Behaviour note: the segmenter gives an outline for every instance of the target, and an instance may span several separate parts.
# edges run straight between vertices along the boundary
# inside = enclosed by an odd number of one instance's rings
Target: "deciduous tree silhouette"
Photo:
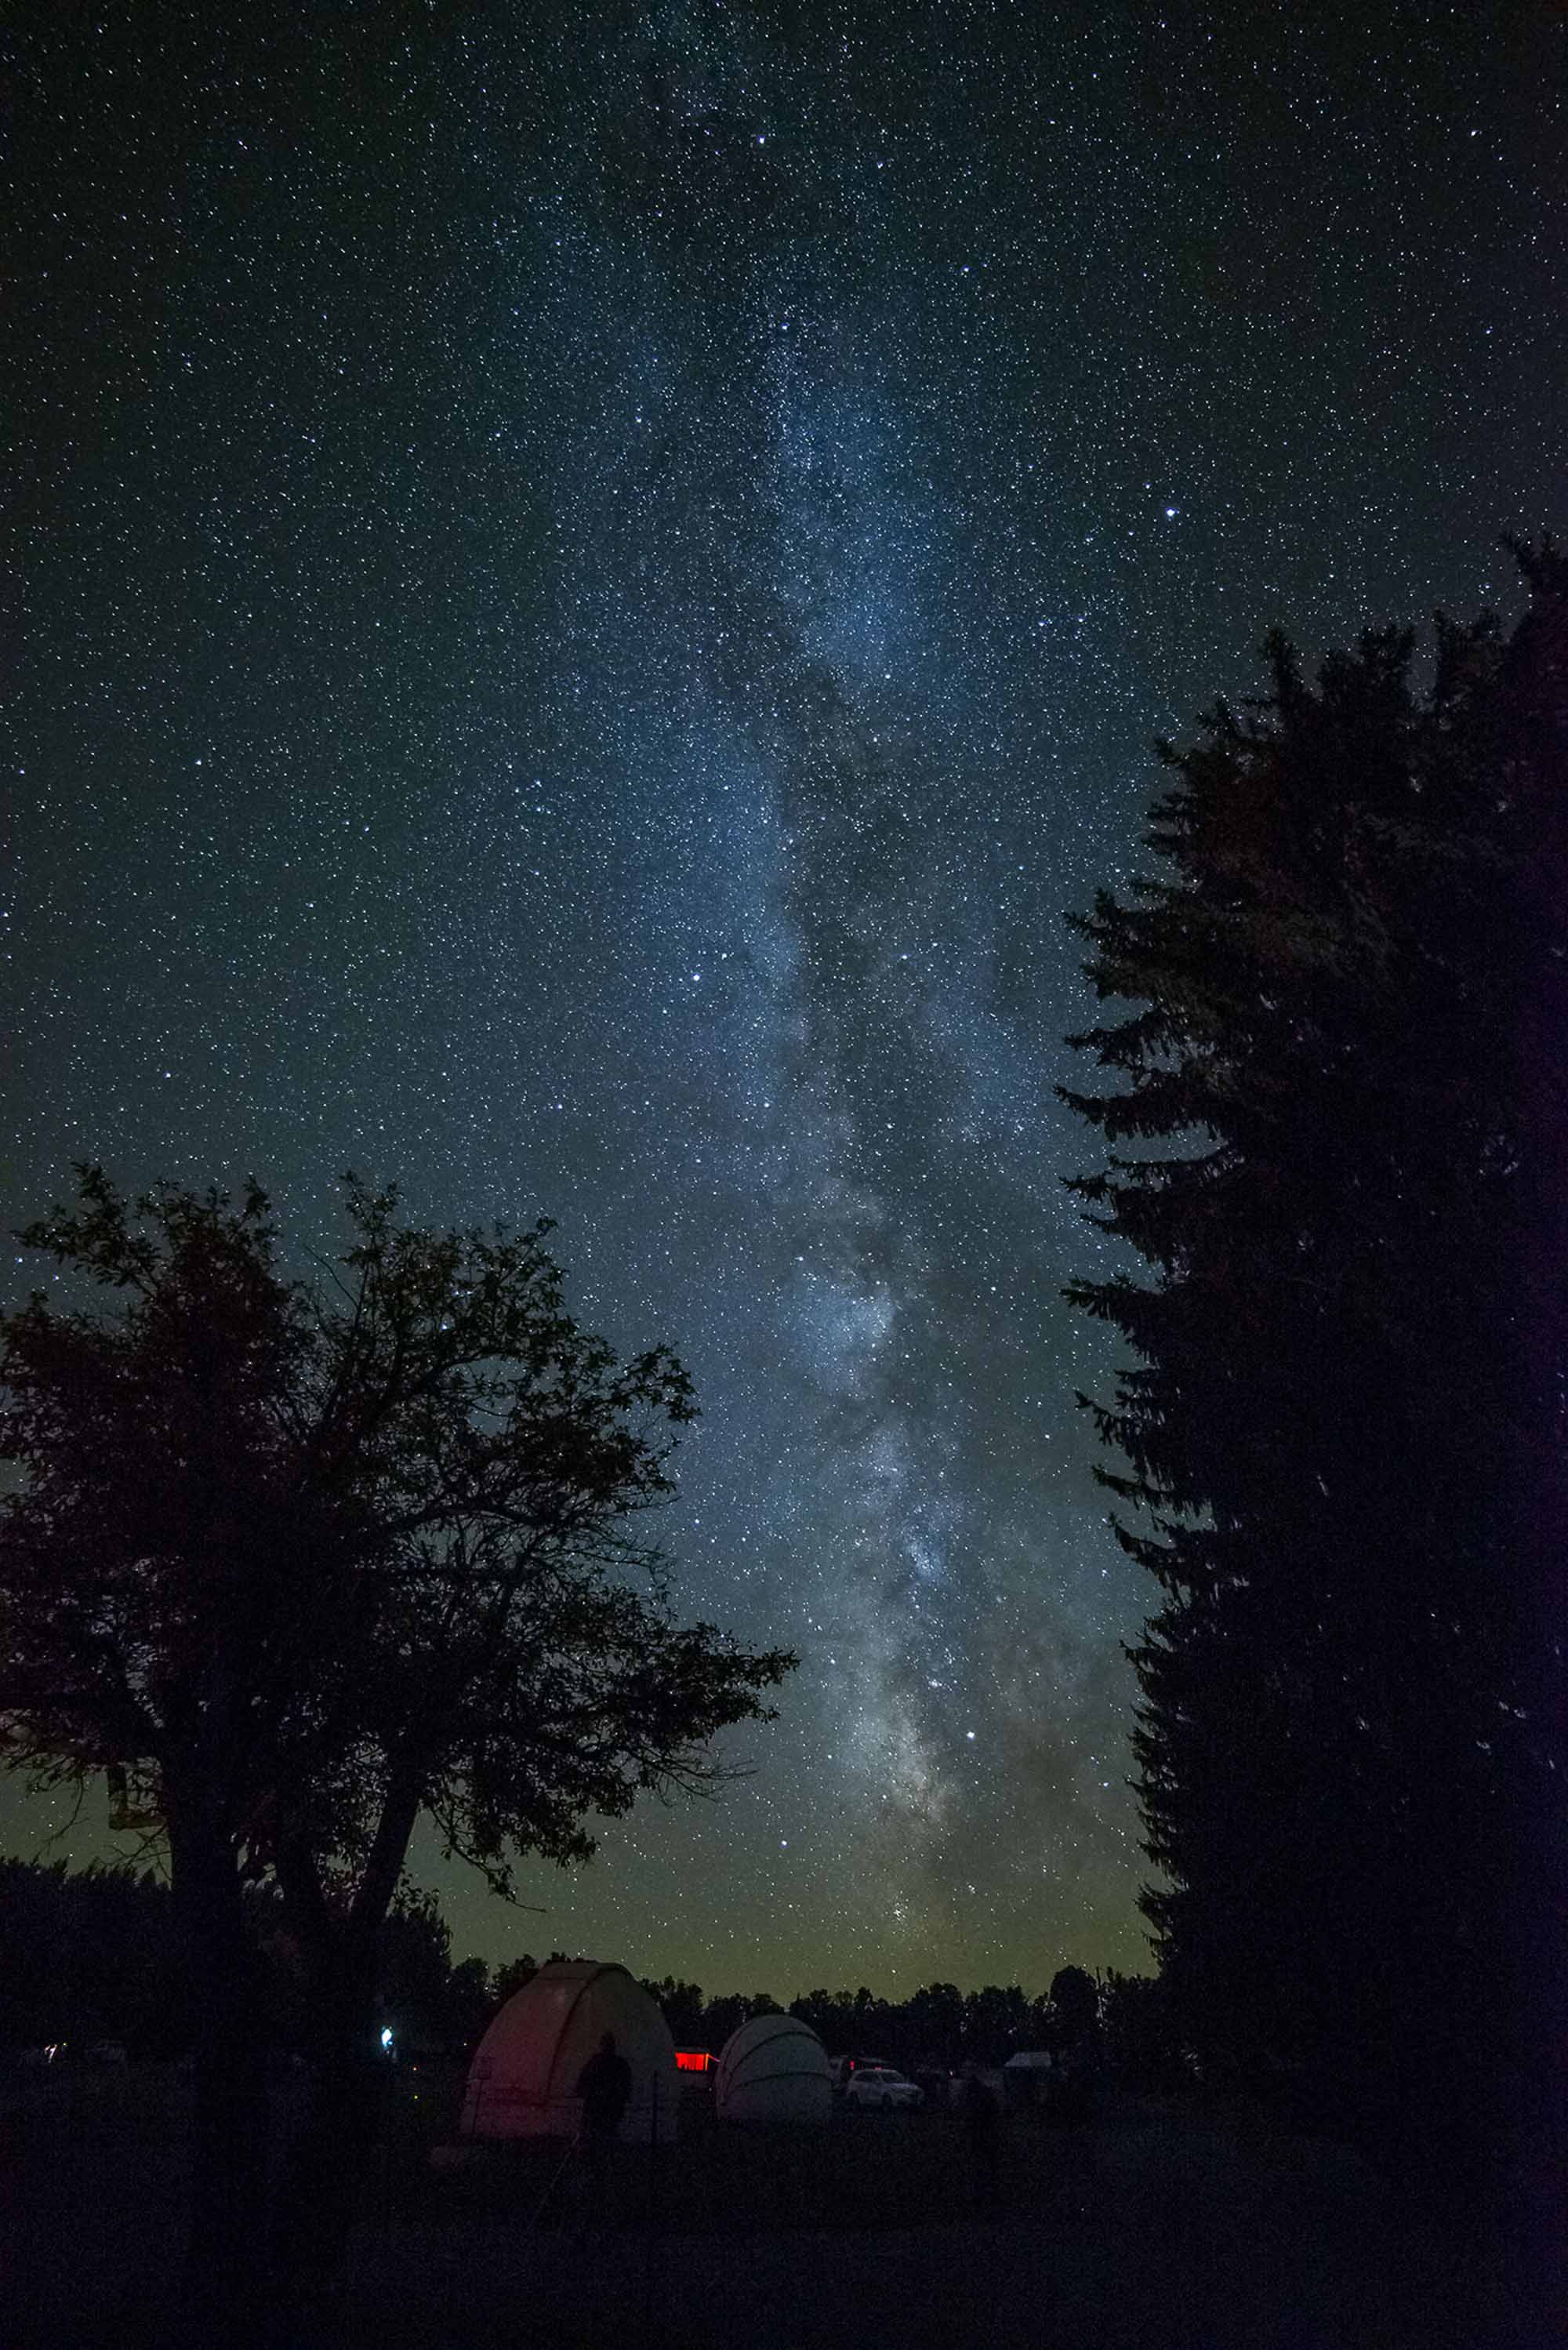
[[[192,2325],[209,2340],[240,2338],[253,2320],[262,2133],[244,1883],[271,1878],[307,1972],[321,2089],[282,2230],[286,2262],[296,2272],[327,2269],[348,2222],[347,2195],[369,2123],[376,1948],[421,1812],[504,1893],[515,1854],[580,1862],[594,1850],[586,1817],[623,1814],[641,1791],[698,1786],[719,1775],[707,1744],[725,1726],[766,1715],[761,1695],[793,1662],[674,1619],[665,1567],[639,1522],[670,1492],[670,1446],[695,1409],[684,1370],[661,1347],[625,1362],[570,1317],[542,1222],[522,1234],[418,1231],[399,1222],[396,1194],[348,1182],[353,1243],[317,1287],[283,1276],[266,1199],[253,1183],[240,1202],[161,1185],[131,1211],[99,1169],[79,1169],[79,1200],[22,1235],[66,1269],[65,1299],[36,1298],[5,1320],[0,1452],[22,1472],[0,1520],[0,1740],[45,1785],[115,1772],[122,1803],[166,1839],[201,1996]],[[116,1295],[108,1315],[71,1297],[93,1284]]]

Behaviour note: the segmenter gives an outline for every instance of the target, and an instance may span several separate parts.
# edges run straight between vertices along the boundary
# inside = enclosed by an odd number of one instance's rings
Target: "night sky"
[[[9,1062],[0,1206],[7,1231],[66,1191],[71,1159],[99,1158],[122,1182],[261,1179],[296,1241],[328,1245],[338,1171],[399,1178],[420,1222],[551,1215],[581,1315],[621,1344],[673,1343],[703,1406],[666,1520],[682,1610],[802,1655],[776,1724],[732,1743],[753,1773],[712,1804],[644,1805],[579,1876],[530,1867],[519,1918],[422,1846],[462,1954],[564,1948],[729,1990],[1048,1980],[1061,1963],[1146,1967],[1123,1642],[1156,1597],[1111,1540],[1075,1388],[1104,1382],[1110,1342],[1067,1314],[1060,1284],[1098,1260],[1060,1180],[1096,1154],[1053,1094],[1088,1007],[1062,912],[1135,871],[1156,735],[1258,682],[1257,642],[1279,621],[1312,657],[1373,620],[1519,604],[1499,535],[1564,521],[1563,11],[1545,5],[195,5],[13,10],[4,63],[5,715]],[[67,1815],[0,1786],[0,1841],[28,1854]],[[59,1853],[110,1850],[97,1795]]]

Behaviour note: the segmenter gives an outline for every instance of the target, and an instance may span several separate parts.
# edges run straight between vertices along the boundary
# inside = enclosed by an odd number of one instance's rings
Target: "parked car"
[[[875,2068],[896,2071],[888,2060],[871,2054],[861,2055],[845,2054],[831,2059],[831,2075],[835,2094],[841,2094],[857,2069]]]
[[[858,2064],[845,2086],[844,2096],[846,2106],[889,2111],[895,2108],[918,2108],[924,2101],[920,2086],[889,2066],[871,2064]]]

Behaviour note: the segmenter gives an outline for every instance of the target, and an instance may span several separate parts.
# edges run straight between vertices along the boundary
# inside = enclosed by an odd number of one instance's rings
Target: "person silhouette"
[[[581,2103],[581,2145],[585,2159],[586,2185],[584,2225],[607,2227],[612,2220],[613,2152],[632,2087],[631,2067],[618,2050],[613,2031],[603,2033],[597,2052],[583,2065],[575,2091]]]

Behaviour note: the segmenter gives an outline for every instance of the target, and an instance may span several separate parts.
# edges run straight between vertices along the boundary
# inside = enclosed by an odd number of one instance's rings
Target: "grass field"
[[[974,2176],[961,2129],[949,2114],[846,2116],[819,2131],[693,2129],[674,2147],[619,2149],[607,2210],[587,2210],[578,2168],[549,2146],[503,2150],[458,2169],[431,2168],[428,2151],[450,2134],[455,2080],[427,2072],[399,2076],[337,2308],[322,2345],[403,2350],[1543,2350],[1561,2336],[1453,2224],[1434,2225],[1342,2147],[1271,2131],[1247,2108],[1106,2098],[1088,2128],[1056,2133],[1026,2117],[1007,2124],[997,2189]],[[186,2086],[169,2073],[132,2071],[15,2084],[0,2105],[0,2169],[9,2307],[0,2335],[7,2350],[147,2350],[165,2340],[187,2181]]]

